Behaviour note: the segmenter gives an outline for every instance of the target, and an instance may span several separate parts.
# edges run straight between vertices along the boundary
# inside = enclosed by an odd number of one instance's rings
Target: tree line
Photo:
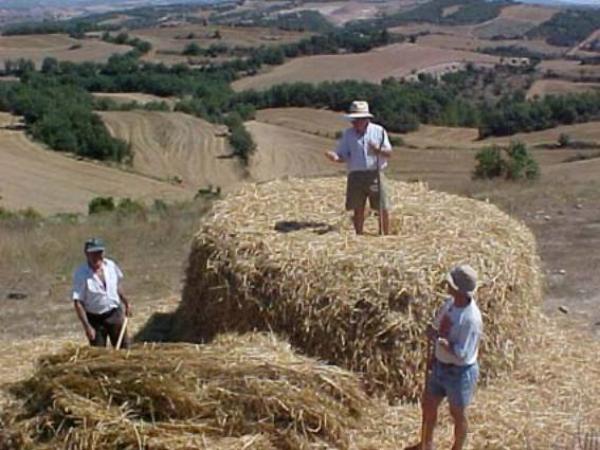
[[[99,116],[93,112],[93,103],[91,95],[80,87],[70,84],[61,84],[56,80],[40,74],[30,73],[19,83],[0,83],[0,110],[23,116],[27,131],[32,137],[44,143],[54,150],[69,152],[88,158],[125,162],[131,157],[130,148],[126,143],[111,136]]]

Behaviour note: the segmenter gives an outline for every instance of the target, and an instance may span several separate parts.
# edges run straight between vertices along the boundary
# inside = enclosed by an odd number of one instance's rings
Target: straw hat
[[[350,106],[348,114],[345,115],[346,118],[352,120],[352,119],[367,118],[373,118],[373,115],[369,111],[369,107],[368,102],[364,101],[353,101]]]
[[[470,266],[465,264],[454,267],[448,274],[446,278],[447,282],[455,289],[467,295],[472,295],[477,288],[477,272]]]

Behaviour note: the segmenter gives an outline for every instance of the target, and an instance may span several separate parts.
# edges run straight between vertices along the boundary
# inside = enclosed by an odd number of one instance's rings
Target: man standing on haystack
[[[125,328],[125,316],[131,316],[131,305],[122,292],[120,285],[123,275],[122,271],[114,261],[104,257],[105,247],[104,242],[96,237],[86,241],[84,245],[84,252],[87,260],[74,272],[72,298],[76,312],[84,328],[87,338],[92,346],[104,347],[108,336],[114,348],[121,337],[121,348],[129,348],[129,343]]]
[[[346,162],[348,173],[346,200],[346,210],[353,210],[353,224],[357,234],[363,234],[365,215],[365,207],[367,198],[372,209],[379,211],[380,216],[379,220],[380,234],[389,234],[390,215],[389,214],[390,202],[387,190],[387,184],[383,176],[382,171],[386,166],[392,150],[387,133],[383,127],[369,121],[374,117],[370,114],[368,102],[363,101],[354,101],[345,117],[351,121],[352,126],[344,131],[336,150],[327,152],[326,156],[333,162]]]
[[[422,425],[421,442],[404,450],[433,450],[433,433],[436,425],[438,408],[444,397],[447,397],[452,418],[454,422],[454,443],[451,450],[461,450],[466,440],[468,427],[467,408],[473,397],[479,374],[479,368],[477,360],[479,343],[483,328],[481,314],[474,297],[477,286],[477,273],[468,265],[459,265],[451,270],[447,276],[447,288],[450,295],[437,313],[433,324],[428,331],[428,339],[435,344],[434,355],[427,355],[434,360],[428,362],[428,374],[422,400]]]

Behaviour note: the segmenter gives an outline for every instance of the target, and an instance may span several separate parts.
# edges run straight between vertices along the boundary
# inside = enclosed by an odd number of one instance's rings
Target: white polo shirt
[[[104,258],[102,262],[106,287],[102,281],[92,270],[89,266],[87,262],[78,267],[74,274],[73,281],[72,300],[81,302],[86,312],[94,314],[103,314],[114,308],[119,307],[121,303],[118,292],[118,286],[123,277],[123,273],[116,263],[110,259]]]

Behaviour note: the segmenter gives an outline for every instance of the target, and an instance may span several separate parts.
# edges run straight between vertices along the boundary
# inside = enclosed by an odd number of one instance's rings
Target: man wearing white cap
[[[385,179],[381,172],[387,165],[387,160],[391,155],[391,145],[385,129],[381,126],[370,122],[372,115],[369,111],[369,104],[364,101],[354,101],[345,117],[351,121],[352,127],[346,129],[338,143],[337,149],[326,153],[327,157],[334,162],[346,163],[348,175],[346,198],[346,209],[354,211],[353,224],[357,234],[362,234],[365,217],[365,205],[368,197],[371,209],[380,210],[380,233],[389,234],[389,212],[390,202],[386,187]]]
[[[123,335],[122,348],[128,348],[129,342],[124,328],[124,317],[131,315],[131,304],[123,294],[120,283],[124,275],[118,265],[113,261],[104,257],[105,247],[104,242],[98,238],[91,238],[84,243],[84,251],[87,260],[74,272],[72,298],[76,312],[83,326],[90,345],[104,347],[108,338],[110,338],[112,345],[116,346],[120,336]]]
[[[468,265],[458,265],[450,271],[446,279],[449,296],[436,315],[433,325],[428,331],[428,338],[436,344],[429,377],[422,398],[423,419],[422,442],[406,450],[431,450],[433,446],[433,432],[436,424],[438,408],[444,397],[448,398],[450,412],[454,422],[454,442],[452,450],[461,450],[466,440],[468,425],[466,410],[473,397],[479,374],[479,368],[477,360],[479,343],[483,328],[481,314],[474,297],[477,286],[477,273]]]

